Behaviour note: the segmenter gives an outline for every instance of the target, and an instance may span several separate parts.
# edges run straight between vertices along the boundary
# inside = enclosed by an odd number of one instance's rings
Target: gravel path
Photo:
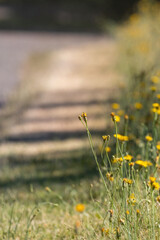
[[[77,117],[82,111],[86,111],[88,115],[90,129],[94,134],[96,140],[97,137],[101,140],[101,134],[106,134],[106,126],[108,126],[108,132],[111,124],[109,112],[110,112],[110,105],[115,95],[117,97],[118,79],[114,66],[116,58],[116,42],[105,36],[77,34],[58,34],[6,33],[0,33],[0,75],[1,86],[0,91],[0,100],[5,101],[7,97],[13,90],[21,79],[21,69],[23,69],[23,65],[32,54],[36,52],[49,52],[49,61],[44,71],[40,71],[40,75],[37,75],[33,72],[29,79],[38,79],[38,82],[41,86],[41,91],[38,96],[23,113],[19,115],[16,121],[11,119],[10,128],[7,124],[7,133],[5,137],[5,141],[0,146],[0,156],[15,156],[26,157],[50,154],[51,156],[65,156],[71,151],[79,151],[77,150],[88,148],[88,142],[84,128]],[[26,76],[30,70],[28,69]]]
[[[21,70],[23,67],[23,65],[32,54],[36,52],[53,51],[65,48],[74,47],[82,45],[88,42],[94,42],[105,37],[101,36],[82,34],[76,34],[54,33],[43,33],[21,32],[5,32],[1,31],[0,34],[0,104],[6,101],[6,100],[9,95],[14,89],[21,78]]]

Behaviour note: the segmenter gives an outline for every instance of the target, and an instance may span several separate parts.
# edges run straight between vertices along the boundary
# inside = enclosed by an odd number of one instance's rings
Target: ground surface
[[[74,150],[87,147],[87,143],[84,129],[78,120],[77,116],[83,111],[88,112],[89,126],[95,134],[100,136],[105,131],[107,123],[106,121],[109,116],[110,107],[108,107],[115,97],[117,93],[118,84],[119,79],[115,71],[116,51],[116,45],[114,40],[108,37],[104,36],[76,34],[53,34],[1,33],[0,40],[1,56],[0,60],[1,72],[1,85],[0,100],[4,101],[9,94],[16,86],[19,80],[23,80],[13,96],[11,98],[9,108],[2,109],[1,124],[1,128],[4,130],[5,142],[3,140],[0,148],[1,156],[15,155],[22,156],[22,155],[33,156],[38,154],[42,155],[50,152],[55,156],[58,154],[66,154],[70,150]]]

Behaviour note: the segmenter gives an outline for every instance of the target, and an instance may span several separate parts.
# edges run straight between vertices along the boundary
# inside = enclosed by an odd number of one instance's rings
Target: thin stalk
[[[108,188],[105,181],[103,174],[100,167],[96,153],[94,150],[93,145],[92,137],[88,128],[87,122],[86,124],[86,128],[89,141],[92,152],[97,165],[98,169],[99,172],[104,185],[108,193]]]

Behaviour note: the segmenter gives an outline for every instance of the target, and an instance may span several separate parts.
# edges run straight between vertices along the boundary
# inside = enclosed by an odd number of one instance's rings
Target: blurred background
[[[111,103],[117,98],[119,90],[124,87],[121,78],[115,69],[117,59],[117,47],[116,40],[112,33],[113,26],[124,21],[136,10],[137,0],[87,0],[83,1],[71,0],[0,0],[0,7],[0,132],[0,160],[8,170],[1,169],[2,187],[14,187],[34,183],[46,186],[47,182],[63,182],[87,177],[95,173],[96,168],[91,156],[85,130],[78,118],[83,111],[88,112],[89,126],[97,147],[101,141],[101,134],[109,134],[111,129],[109,116]],[[9,175],[12,168],[12,176]]]
[[[103,24],[105,24],[106,20],[110,21],[113,20],[118,21],[124,19],[134,10],[137,0],[130,0],[128,1],[124,0],[120,1],[112,0],[87,0],[83,1],[75,0],[76,1],[70,0],[39,0],[41,1],[35,0],[31,1],[31,0],[26,1],[18,0],[0,0],[0,29],[9,29],[16,30],[14,29],[27,30],[35,30],[58,31],[90,31],[99,31],[103,29]]]

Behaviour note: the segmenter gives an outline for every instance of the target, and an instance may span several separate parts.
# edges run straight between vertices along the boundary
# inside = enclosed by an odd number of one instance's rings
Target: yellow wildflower
[[[152,188],[158,190],[159,190],[160,186],[158,182],[153,182],[152,184]]]
[[[158,104],[160,103],[154,103],[153,102],[152,107],[158,109],[160,105]]]
[[[81,117],[84,118],[85,117],[86,119],[87,115],[85,112],[82,112]]]
[[[133,162],[129,163],[129,167],[130,165],[131,167],[135,165],[134,164],[136,163]]]
[[[133,180],[125,178],[123,178],[123,183],[132,184],[133,182]]]
[[[152,76],[151,79],[152,83],[156,84],[157,83],[159,82],[159,77],[157,76]]]
[[[150,89],[153,93],[154,92],[157,90],[157,87],[155,86],[151,86]]]
[[[129,210],[128,211],[127,209],[126,214],[129,215]]]
[[[113,112],[112,111],[110,115],[114,123],[115,119],[115,113]]]
[[[143,107],[143,105],[141,103],[137,102],[138,103],[134,103],[136,104],[134,105],[137,110],[141,110]]]
[[[107,135],[103,135],[102,138],[105,142],[108,138],[108,136]]]
[[[129,118],[130,117],[126,114],[124,115],[124,119],[127,121]]]
[[[77,212],[83,212],[85,209],[85,205],[83,204],[77,204],[75,208]]]
[[[108,173],[106,174],[107,180],[108,178],[111,182],[114,181],[114,178],[112,173]]]
[[[124,136],[120,134],[115,135],[117,134],[112,135],[116,138],[117,138],[121,141],[128,141],[129,139],[129,137],[128,136]]]
[[[125,155],[127,156],[124,156],[124,159],[128,161],[131,161],[133,157],[134,156],[129,155]]]
[[[113,103],[112,105],[112,109],[115,109],[116,110],[120,108],[120,105],[117,103]]]
[[[120,122],[120,116],[116,115],[114,117],[116,122]]]
[[[156,182],[156,178],[154,177],[150,177],[149,180],[148,185],[153,189],[159,190],[160,187],[158,182]]]
[[[149,161],[138,160],[134,163],[140,166],[145,167],[145,168],[149,166],[152,166],[152,163]]]
[[[107,153],[110,152],[111,152],[111,148],[110,147],[106,147],[105,150]]]
[[[150,136],[148,135],[144,138],[148,141],[153,141],[153,138]]]
[[[149,178],[151,183],[155,182],[156,180],[156,178],[154,177],[149,176],[151,177]]]
[[[158,112],[157,111],[157,108],[153,108],[150,110],[154,113]]]
[[[112,163],[116,163],[121,162],[124,160],[121,158],[115,158],[115,156],[112,160]]]
[[[141,215],[140,214],[140,210],[138,208],[136,211],[137,216]]]
[[[82,112],[81,117],[83,118],[84,122],[87,122],[87,114],[84,112]]]
[[[160,152],[160,144],[157,144],[156,146],[157,150],[159,150]]]

